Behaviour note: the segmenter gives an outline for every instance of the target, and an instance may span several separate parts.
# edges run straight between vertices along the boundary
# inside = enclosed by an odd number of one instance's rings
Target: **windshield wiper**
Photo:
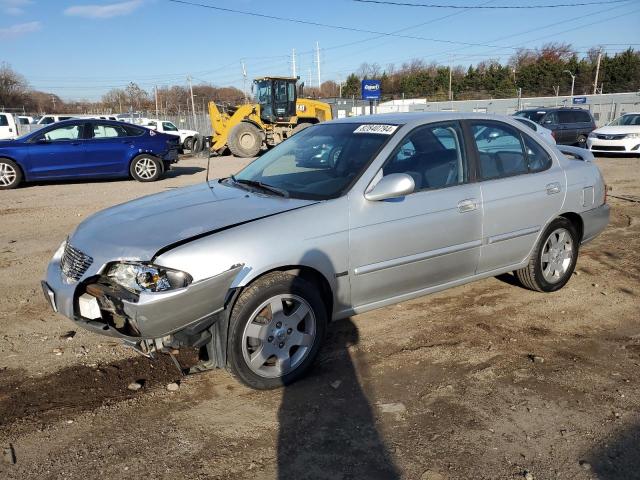
[[[233,174],[230,177],[234,183],[245,185],[256,188],[271,192],[283,197],[288,198],[290,193],[285,190],[258,181],[245,179],[237,179]]]

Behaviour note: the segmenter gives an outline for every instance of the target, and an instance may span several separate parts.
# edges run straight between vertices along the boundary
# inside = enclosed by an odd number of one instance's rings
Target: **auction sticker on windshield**
[[[391,135],[399,127],[396,125],[374,124],[363,124],[356,129],[353,133],[373,133],[378,134]]]

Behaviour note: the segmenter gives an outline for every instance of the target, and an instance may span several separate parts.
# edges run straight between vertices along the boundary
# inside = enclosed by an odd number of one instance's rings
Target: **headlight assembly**
[[[136,262],[113,263],[107,270],[107,276],[113,281],[126,289],[135,293],[148,292],[158,292],[165,291],[187,287],[192,282],[192,278],[188,273],[146,263]]]
[[[597,136],[597,134],[593,132],[589,133],[588,137],[591,138],[596,138]]]
[[[640,138],[640,133],[628,133],[625,138],[629,138],[631,139],[636,138]]]

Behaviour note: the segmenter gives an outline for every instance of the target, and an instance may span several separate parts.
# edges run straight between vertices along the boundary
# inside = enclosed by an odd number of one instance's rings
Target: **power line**
[[[484,9],[541,9],[554,8],[573,7],[599,5],[604,5],[629,2],[631,0],[612,0],[572,3],[565,4],[527,5],[514,5],[492,6],[479,6],[457,5],[435,4],[415,3],[401,2],[385,0],[351,0],[360,3],[366,3],[399,6],[428,8],[451,9],[469,10]]]
[[[468,46],[481,46],[491,48],[509,48],[504,46],[479,43],[466,42],[425,37],[409,35],[403,35],[395,33],[377,31],[324,23],[299,19],[284,17],[227,8],[183,0],[166,0],[173,3],[198,7],[237,14],[293,23],[354,32],[371,34],[379,36],[394,37],[428,41],[432,42]]]

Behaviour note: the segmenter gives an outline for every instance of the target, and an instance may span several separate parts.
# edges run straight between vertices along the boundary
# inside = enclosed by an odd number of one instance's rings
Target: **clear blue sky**
[[[187,74],[192,74],[196,83],[207,81],[218,86],[231,85],[242,87],[241,58],[245,61],[248,78],[266,74],[291,74],[291,50],[296,48],[298,72],[307,82],[310,68],[314,85],[317,81],[314,53],[315,41],[320,44],[322,80],[342,80],[363,62],[398,65],[413,58],[447,64],[452,55],[454,64],[470,65],[492,57],[506,62],[517,46],[533,48],[549,41],[569,42],[580,52],[592,46],[606,44],[605,49],[613,53],[633,44],[640,49],[640,0],[605,5],[529,10],[454,10],[359,3],[352,0],[189,0],[195,3],[379,32],[395,32],[424,39],[389,37],[376,38],[374,34],[292,23],[173,3],[164,0],[0,0],[0,58],[25,76],[34,88],[56,93],[65,99],[97,99],[110,88],[123,86],[133,80],[149,91],[154,85],[185,84]],[[438,0],[439,4],[488,6],[572,3],[596,0]],[[486,46],[464,46],[447,41],[482,44]],[[428,0],[408,0],[426,4]]]

